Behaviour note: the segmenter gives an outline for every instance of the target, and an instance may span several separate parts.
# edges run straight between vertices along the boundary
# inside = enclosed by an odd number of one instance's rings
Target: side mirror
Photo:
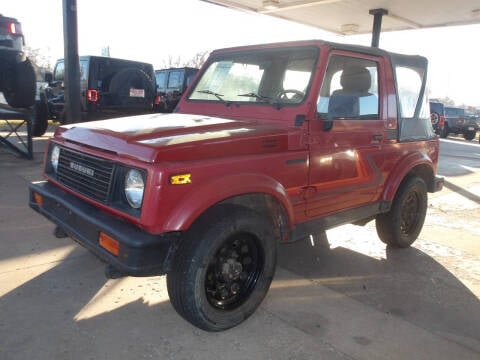
[[[326,131],[330,131],[333,127],[333,123],[334,123],[332,119],[327,119],[329,120],[324,120],[322,126],[322,130],[326,132]]]
[[[53,80],[53,74],[50,72],[46,72],[44,76],[45,82],[47,82],[49,85]]]

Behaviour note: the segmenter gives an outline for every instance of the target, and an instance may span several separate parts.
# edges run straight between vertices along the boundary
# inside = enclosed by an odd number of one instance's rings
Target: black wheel
[[[7,102],[11,107],[22,108],[33,106],[35,101],[36,83],[36,77],[34,67],[28,58],[23,62],[17,63],[9,74],[4,91],[3,89],[4,96]]]
[[[44,135],[48,127],[48,117],[49,119],[48,107],[45,95],[41,93],[40,100],[35,102],[31,128],[32,136],[37,137]]]
[[[476,131],[469,131],[465,132],[463,136],[465,140],[470,141],[474,139],[476,135]]]
[[[276,259],[276,248],[277,240],[270,222],[260,214],[246,208],[227,205],[222,205],[213,209],[200,218],[186,234],[178,249],[170,271],[167,276],[167,287],[172,305],[179,314],[194,325],[208,331],[221,331],[237,325],[250,316],[261,303],[267,292],[274,275]]]
[[[390,211],[386,213],[377,215],[376,220],[376,225],[377,233],[381,240],[388,245],[402,248],[410,246],[417,238],[423,226],[426,214],[427,206],[427,193],[425,181],[418,177],[409,177],[402,183],[395,196]]]
[[[110,104],[122,107],[125,111],[134,110],[150,110],[153,108],[153,104],[155,93],[154,81],[143,70],[135,68],[126,68],[116,73],[112,78],[109,85],[109,90]]]

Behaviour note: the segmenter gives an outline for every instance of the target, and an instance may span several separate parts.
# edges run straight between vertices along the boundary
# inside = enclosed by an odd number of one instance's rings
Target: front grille
[[[61,183],[69,188],[95,200],[106,203],[108,200],[114,172],[114,164],[110,161],[62,148],[60,152],[57,175],[57,180]]]

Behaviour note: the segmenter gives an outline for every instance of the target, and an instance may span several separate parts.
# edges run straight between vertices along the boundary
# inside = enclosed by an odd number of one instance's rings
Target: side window
[[[318,117],[322,119],[333,119],[337,118],[352,119],[379,119],[378,68],[378,64],[374,61],[339,55],[333,55],[329,61],[317,104],[317,109]]]
[[[169,75],[168,83],[167,87],[170,89],[180,89],[181,85],[182,73],[181,71],[171,71]]]
[[[58,62],[55,68],[54,73],[54,81],[63,81],[64,79],[64,62]]]
[[[88,79],[88,60],[81,60],[80,63],[80,80],[83,81],[87,81]]]
[[[166,72],[164,71],[158,71],[160,72],[156,72],[155,76],[156,78],[156,82],[158,90],[162,92],[165,92],[165,86]]]

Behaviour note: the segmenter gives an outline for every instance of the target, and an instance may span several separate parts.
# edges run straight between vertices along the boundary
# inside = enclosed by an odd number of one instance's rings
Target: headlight
[[[126,198],[128,202],[131,207],[137,209],[141,207],[143,198],[145,183],[144,185],[144,180],[141,172],[135,169],[130,169],[127,173],[125,177],[125,192]]]
[[[51,152],[50,158],[50,162],[55,173],[57,173],[58,164],[59,160],[60,152],[60,147],[56,145],[54,145]]]

